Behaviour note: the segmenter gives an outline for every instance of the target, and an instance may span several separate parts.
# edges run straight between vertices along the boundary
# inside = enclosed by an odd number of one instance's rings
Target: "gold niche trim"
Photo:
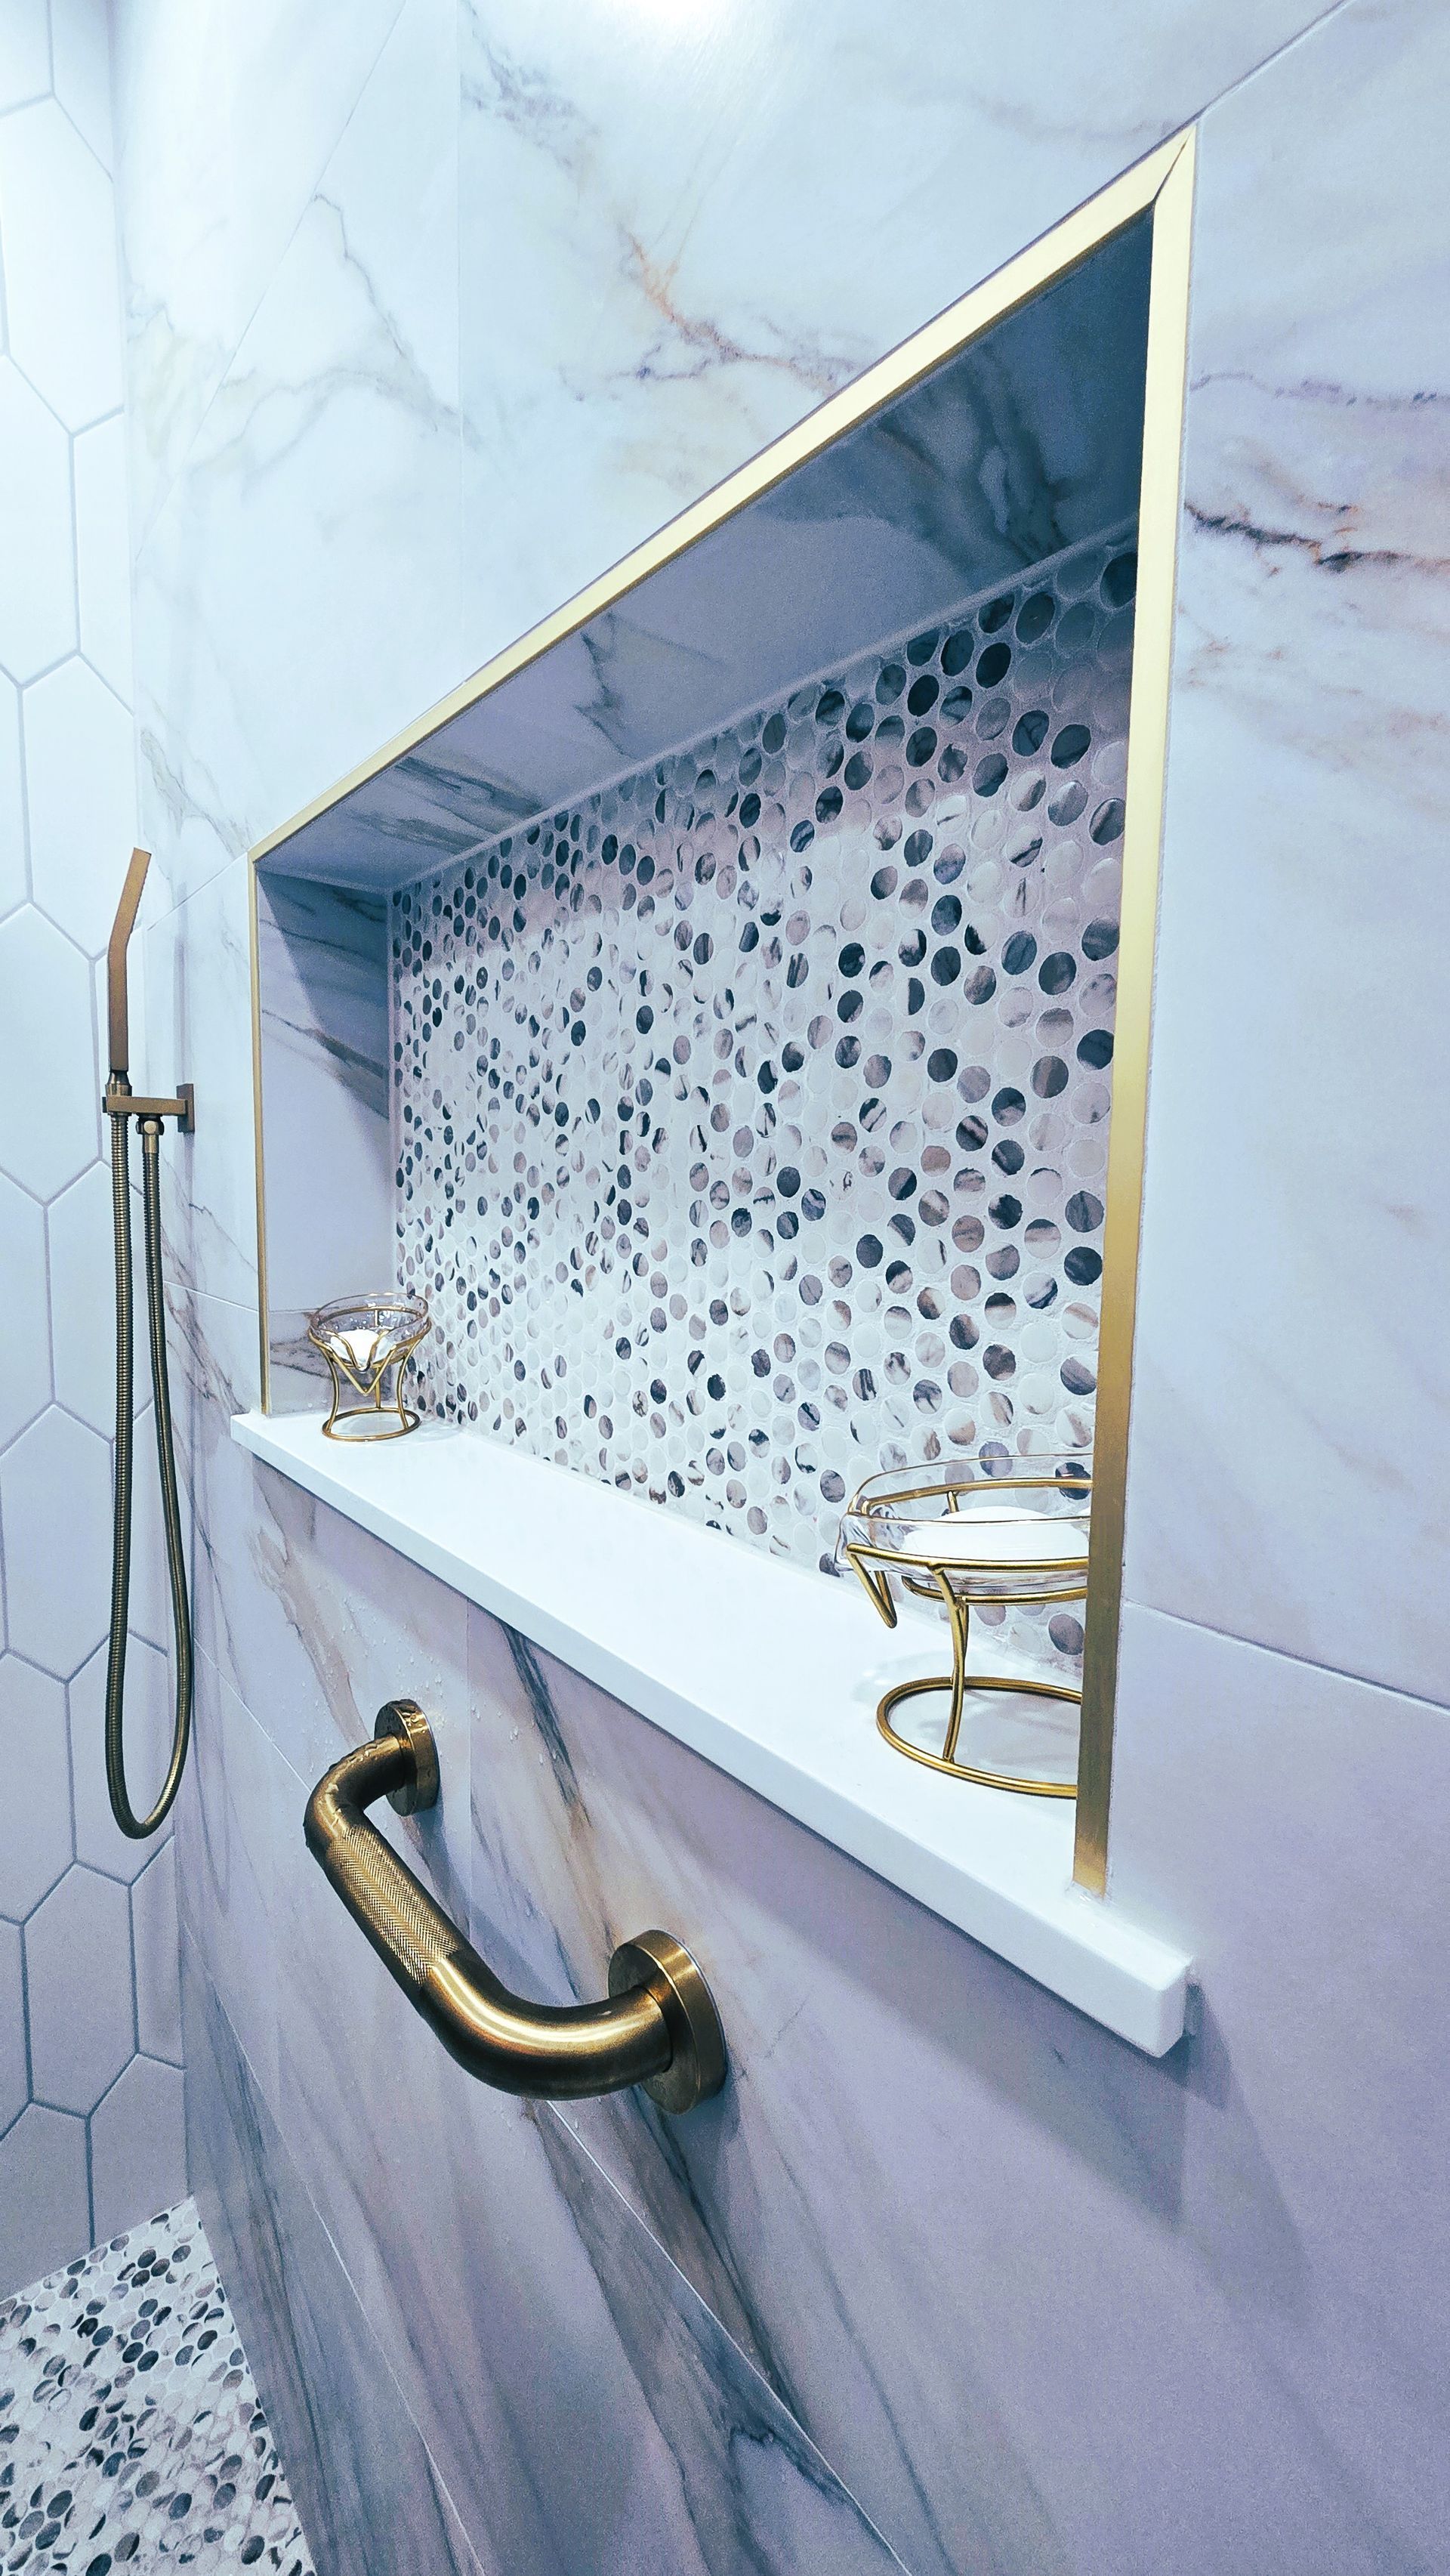
[[[256,870],[307,826],[1081,263],[1115,233],[1149,211],[1153,219],[1117,1006],[1075,1838],[1074,1882],[1096,1895],[1106,1892],[1115,1703],[1123,1573],[1123,1531],[1177,567],[1196,129],[1171,137],[530,630],[372,755],[250,849],[254,1127],[256,1147],[261,1404],[271,1411]]]

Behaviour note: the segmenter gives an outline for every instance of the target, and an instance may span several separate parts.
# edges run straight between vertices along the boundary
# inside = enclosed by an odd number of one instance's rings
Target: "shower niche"
[[[414,1355],[409,1399],[427,1419],[810,1575],[826,1617],[856,1595],[836,1543],[854,1489],[880,1471],[961,1461],[1093,1461],[1104,1296],[1114,1293],[1108,1218],[1157,195],[1173,153],[992,281],[534,632],[253,858],[265,1414],[319,1417],[326,1390],[306,1315],[338,1294],[384,1289],[428,1300],[433,1329]],[[1012,1651],[1072,1683],[1083,1669],[1083,1603],[1007,1611]],[[910,1783],[949,1810],[965,1789]]]

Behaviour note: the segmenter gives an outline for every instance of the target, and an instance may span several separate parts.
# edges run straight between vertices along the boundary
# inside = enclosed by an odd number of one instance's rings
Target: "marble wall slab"
[[[470,2533],[486,2557],[508,2568],[630,2570],[641,2564],[717,2576],[754,2565],[879,2570],[900,2564],[769,2386],[553,2111],[488,2093],[454,2065],[386,1976],[315,1867],[288,1874],[278,1918],[296,1972],[282,1995],[282,2127]],[[381,2101],[375,2070],[389,2070]]]
[[[1185,492],[1128,1524],[1127,1585],[1133,1599],[1443,1703],[1450,1691],[1450,1592],[1445,1580],[1445,1515],[1432,1464],[1450,1431],[1450,1376],[1440,1318],[1450,1239],[1443,1187],[1443,1102],[1450,1071],[1438,981],[1450,938],[1450,884],[1440,856],[1450,792],[1447,359],[1438,317],[1450,277],[1450,193],[1440,172],[1439,105],[1450,82],[1450,24],[1431,0],[1348,8],[1207,114],[1200,148]]]
[[[234,2047],[208,2113],[232,2234],[208,2211],[306,2515],[332,2518],[346,2565],[411,2565],[401,2512],[433,2565],[746,2567],[872,2564],[872,2525],[914,2570],[1412,2576],[1440,2550],[1437,2214],[1423,2194],[1440,2167],[1432,1934],[1439,1711],[1311,1669],[1326,1653],[1422,1693],[1435,1686],[1421,1493],[1403,1480],[1404,1429],[1438,1399],[1414,1318],[1436,1309],[1412,1236],[1430,1192],[1400,1134],[1371,1154],[1367,1037],[1355,1094],[1326,1035],[1365,980],[1386,1082],[1426,1095],[1432,1022],[1395,914],[1366,905],[1343,843],[1389,847],[1428,952],[1442,695],[1425,536],[1437,413],[1398,363],[1423,307],[1396,302],[1404,251],[1439,218],[1419,101],[1444,95],[1437,24],[1417,0],[1158,12],[1126,41],[1110,13],[1051,9],[978,32],[930,12],[908,49],[891,22],[837,14],[831,40],[764,5],[705,26],[577,11],[566,34],[500,0],[463,15],[462,372],[456,463],[417,516],[395,480],[435,451],[418,405],[385,397],[407,436],[346,443],[343,406],[286,385],[295,338],[377,352],[345,265],[298,255],[246,367],[235,346],[282,256],[219,226],[205,249],[238,297],[210,364],[235,378],[186,492],[186,369],[140,584],[148,822],[186,893],[343,765],[358,708],[379,736],[435,692],[434,632],[456,617],[450,680],[1263,58],[1289,48],[1205,124],[1184,600],[1164,909],[1163,1028],[1145,1256],[1139,1458],[1127,1627],[1115,1872],[1125,1896],[1203,1950],[1203,2029],[1151,2067],[585,1686],[423,1593],[391,1619],[395,1572],[229,1446],[227,1414],[255,1397],[255,1316],[205,1279],[180,1302],[203,1639],[233,1690],[195,1785],[225,1822],[274,1814],[269,1923],[317,1969],[252,2037],[276,2110]],[[315,1758],[361,1733],[410,1660],[452,1741],[473,1828],[415,1848],[498,1962],[549,1995],[594,1991],[614,1939],[654,1918],[692,1941],[717,1986],[736,2058],[730,2091],[680,2129],[627,2102],[537,2117],[468,2089],[387,1987],[295,1838],[295,1797]],[[412,566],[430,615],[360,622],[356,587],[286,593],[276,555],[315,569],[336,494],[393,589]],[[326,73],[330,133],[283,118],[278,189],[325,234],[319,176],[364,77],[351,28]],[[157,155],[141,236],[173,207],[196,242],[231,175],[223,155],[179,189],[176,145]],[[186,1859],[186,1900],[223,1973],[229,1885],[203,1851]],[[132,351],[140,405],[167,416],[169,327],[148,313]],[[609,2411],[631,2433],[638,2483],[585,2489]],[[1240,1598],[1244,1625],[1299,1660],[1203,1632]],[[372,2465],[393,2409],[402,2445],[392,2503]],[[1373,1461],[1375,1508],[1356,1521],[1345,1455]],[[1201,1446],[1190,1530],[1177,1465],[1185,1423]],[[1347,1278],[1342,1332],[1314,1329],[1327,1276]],[[280,6],[247,27],[255,63],[288,35]],[[397,2201],[423,2174],[428,2194],[393,2251]],[[173,47],[176,21],[138,0],[133,24]],[[1357,1391],[1342,1419],[1322,1393],[1339,1367]],[[247,2262],[272,2288],[248,2310],[237,2287]],[[1343,1362],[1361,1294],[1375,1332]],[[463,486],[465,565],[447,585]]]
[[[198,2202],[249,2355],[260,2356],[259,2391],[301,2514],[318,2576],[480,2576],[486,2565],[475,2554],[298,2172],[203,1965],[189,1943],[183,1946],[185,2010],[190,2069],[187,2097],[189,2151]]]
[[[393,1161],[389,1105],[388,927],[382,898],[261,872],[257,882],[257,933],[264,1133],[263,1198],[272,1410],[314,1410],[325,1400],[326,1364],[306,1336],[308,1312],[342,1294],[392,1290],[396,1270],[392,1228]]]
[[[465,662],[479,663],[1111,179],[1323,13],[1313,0],[1242,0],[1208,11],[1181,0],[1125,23],[1111,8],[1057,6],[974,22],[970,43],[949,5],[916,13],[909,44],[894,19],[855,0],[832,13],[828,42],[782,0],[696,17],[592,8],[555,22],[519,0],[465,0],[461,13],[460,234],[469,289],[461,311],[460,385],[464,423]],[[567,490],[567,510],[541,499]]]
[[[138,15],[134,84],[144,96],[126,160],[139,542],[135,571],[143,813],[179,896],[350,767],[459,677],[456,170],[457,94],[453,0],[381,0],[319,46],[316,13],[279,9],[244,42],[239,20],[226,41],[247,59],[231,107],[246,128],[262,66],[287,60],[288,126],[268,134],[275,184],[246,185],[194,250],[197,173],[178,170],[175,145],[143,173],[157,99],[184,114],[193,76],[190,47],[168,11]],[[180,309],[168,305],[168,270],[180,264],[185,297]],[[295,210],[274,241],[274,193]],[[227,77],[213,59],[205,89]]]

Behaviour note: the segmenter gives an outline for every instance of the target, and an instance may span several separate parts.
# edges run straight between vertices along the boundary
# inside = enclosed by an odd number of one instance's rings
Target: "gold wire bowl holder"
[[[402,1383],[407,1362],[432,1326],[428,1307],[421,1299],[382,1295],[340,1298],[309,1316],[308,1337],[327,1362],[332,1384],[332,1406],[322,1426],[324,1437],[353,1442],[397,1438],[417,1427],[419,1416],[402,1401]],[[346,1402],[348,1389],[365,1399],[357,1405]],[[384,1402],[385,1384],[392,1372],[392,1396]]]
[[[898,1608],[893,1586],[945,1607],[954,1650],[951,1674],[899,1681],[878,1702],[877,1727],[888,1742],[911,1759],[950,1776],[1033,1795],[1073,1797],[1076,1783],[1027,1776],[957,1758],[967,1693],[1006,1692],[1081,1706],[1078,1688],[1034,1676],[966,1670],[972,1605],[1011,1607],[1064,1603],[1086,1598],[1091,1477],[1081,1458],[1004,1459],[956,1463],[929,1478],[919,1469],[886,1471],[863,1482],[843,1517],[839,1544],[888,1628],[897,1626]],[[896,1710],[918,1695],[949,1692],[947,1727],[940,1755],[909,1740],[893,1723]]]

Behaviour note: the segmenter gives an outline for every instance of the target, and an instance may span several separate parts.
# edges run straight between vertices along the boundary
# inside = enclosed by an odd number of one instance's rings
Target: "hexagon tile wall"
[[[1091,1446],[1135,559],[1121,530],[962,606],[930,632],[903,639],[393,899],[393,1007],[401,1281],[429,1295],[438,1329],[419,1354],[426,1403],[812,1565],[830,1565],[842,1500],[868,1471],[984,1449],[1084,1451]],[[1048,1650],[1072,1658],[1082,1645],[1077,1619],[1058,1613]]]
[[[172,1848],[126,1845],[108,1820],[101,1753],[101,1705],[109,1572],[111,1372],[109,1187],[99,1136],[98,964],[135,823],[119,297],[109,161],[105,14],[29,3],[0,13],[0,529],[0,1082],[10,1107],[0,1140],[0,1565],[4,1622],[0,1660],[0,2158],[0,2296],[176,2198],[185,2190]],[[141,1712],[165,1719],[165,1658],[143,1634],[132,1648]],[[138,1567],[137,1621],[159,1638],[161,1606],[144,1603]]]

